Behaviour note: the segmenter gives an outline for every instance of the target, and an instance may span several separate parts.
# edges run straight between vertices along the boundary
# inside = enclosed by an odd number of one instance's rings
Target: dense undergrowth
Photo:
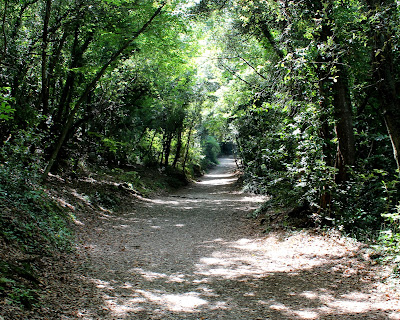
[[[385,170],[373,170],[368,174],[353,172],[352,177],[347,183],[340,186],[332,185],[330,189],[336,191],[329,194],[332,207],[322,209],[319,202],[321,195],[316,189],[317,183],[313,184],[309,181],[301,187],[295,188],[299,183],[296,179],[293,183],[269,178],[258,179],[251,176],[249,172],[245,175],[244,183],[245,189],[260,193],[269,191],[269,199],[258,208],[251,216],[267,222],[266,231],[270,231],[271,225],[292,229],[297,228],[314,228],[322,230],[334,229],[339,231],[344,235],[366,243],[374,249],[377,260],[385,264],[390,264],[393,268],[393,277],[400,278],[400,209],[398,193],[399,181],[396,176],[390,176]],[[258,182],[263,181],[263,186]],[[285,174],[281,172],[281,178]]]
[[[54,200],[50,198],[46,191],[40,184],[39,171],[35,161],[28,161],[29,151],[22,141],[17,141],[12,145],[7,145],[2,151],[0,169],[0,240],[2,244],[0,252],[0,297],[5,299],[5,303],[15,303],[29,309],[33,307],[38,302],[41,282],[38,272],[40,258],[44,256],[52,256],[60,252],[69,252],[72,248],[73,235],[69,225],[69,216]]]

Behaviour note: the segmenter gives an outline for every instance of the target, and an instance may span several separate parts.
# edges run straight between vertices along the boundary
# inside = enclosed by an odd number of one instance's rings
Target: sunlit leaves
[[[5,121],[13,119],[13,115],[16,110],[16,109],[11,107],[10,104],[14,99],[11,98],[9,92],[11,88],[10,88],[4,87],[6,88],[0,88],[0,121],[5,119]]]

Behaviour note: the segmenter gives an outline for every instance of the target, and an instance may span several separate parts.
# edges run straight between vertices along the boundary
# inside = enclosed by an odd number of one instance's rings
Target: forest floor
[[[47,263],[46,268],[47,288],[41,299],[42,307],[31,311],[28,316],[17,313],[8,319],[196,319],[225,319],[229,320],[266,319],[400,319],[400,297],[383,280],[387,273],[386,269],[370,258],[366,245],[341,236],[336,232],[324,233],[309,229],[296,231],[279,228],[263,234],[259,221],[246,218],[266,199],[260,196],[243,193],[236,183],[234,159],[224,158],[218,166],[198,181],[176,191],[147,198],[129,194],[113,209],[93,205],[89,203],[81,184],[70,188],[68,195],[61,195],[61,185],[54,186],[53,194],[75,214],[77,252],[61,259],[59,263]],[[86,181],[86,188],[96,188],[96,180]]]

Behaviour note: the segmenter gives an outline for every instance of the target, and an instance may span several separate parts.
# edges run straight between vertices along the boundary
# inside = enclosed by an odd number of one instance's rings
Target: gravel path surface
[[[118,215],[105,213],[101,221],[92,231],[88,231],[85,247],[89,255],[88,270],[84,280],[95,284],[99,293],[101,310],[80,310],[76,317],[87,319],[253,319],[400,319],[400,300],[385,292],[377,279],[379,268],[360,249],[360,245],[332,235],[326,236],[308,231],[291,232],[277,231],[262,236],[254,227],[254,223],[246,219],[246,215],[253,210],[264,200],[260,197],[242,193],[235,188],[234,159],[221,159],[221,164],[198,182],[173,194],[152,199],[144,199]]]

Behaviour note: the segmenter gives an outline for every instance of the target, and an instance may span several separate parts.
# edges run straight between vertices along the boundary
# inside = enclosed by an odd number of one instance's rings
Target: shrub
[[[218,164],[218,155],[219,157],[221,151],[220,146],[217,140],[212,136],[206,136],[206,137],[202,143],[202,147],[205,158],[202,161],[202,167],[206,168],[216,164]]]

